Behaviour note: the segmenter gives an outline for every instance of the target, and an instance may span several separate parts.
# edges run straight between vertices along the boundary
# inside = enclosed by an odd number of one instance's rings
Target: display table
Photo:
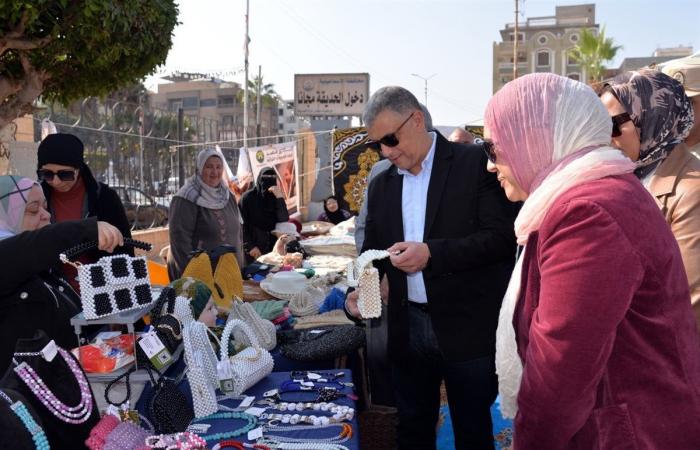
[[[273,372],[245,393],[244,395],[254,396],[255,400],[252,406],[262,406],[256,403],[263,398],[263,393],[272,389],[276,389],[286,380],[290,380],[290,372]],[[308,430],[281,433],[276,431],[274,434],[303,439],[322,439],[337,436],[340,428],[334,428],[321,429],[308,425]],[[211,427],[206,431],[207,435],[234,430],[244,426],[244,421],[236,419],[223,419],[225,420],[201,421],[196,423],[210,423]],[[351,422],[353,433],[351,439],[341,444],[352,450],[359,449],[359,428],[357,414]],[[311,392],[293,392],[284,394],[284,401],[311,401]],[[336,404],[349,406],[355,408],[355,401],[345,396],[332,401]],[[186,377],[178,386],[186,396],[191,403],[191,393]],[[219,403],[230,408],[236,408],[241,403],[241,399],[224,399]],[[344,376],[340,380],[344,382],[351,382],[353,373],[348,369],[332,370],[333,373],[343,372]],[[138,410],[144,413],[146,408],[141,400],[137,406]],[[245,442],[250,442],[245,435],[233,439]],[[342,392],[348,394],[353,392],[351,388],[347,387]],[[269,409],[268,413],[280,413],[280,411]],[[306,411],[302,414],[313,414],[315,411]],[[209,445],[210,449],[215,443],[210,441]]]

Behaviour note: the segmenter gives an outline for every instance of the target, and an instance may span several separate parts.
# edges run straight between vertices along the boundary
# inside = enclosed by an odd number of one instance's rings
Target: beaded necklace
[[[15,415],[20,419],[24,426],[29,432],[37,450],[50,450],[50,446],[47,438],[42,428],[37,423],[31,415],[26,406],[20,401],[13,402],[13,400],[6,394],[0,390],[0,397],[1,397],[10,404],[10,407]]]
[[[72,424],[81,424],[88,420],[92,412],[93,402],[89,384],[78,364],[65,349],[57,348],[58,352],[66,363],[73,374],[79,386],[81,395],[79,403],[74,406],[69,406],[60,401],[39,376],[34,369],[25,362],[19,363],[13,358],[13,362],[16,366],[14,370],[31,391],[52,414],[60,420]],[[40,356],[41,352],[34,353],[15,353],[14,356]]]
[[[344,423],[342,424],[327,424],[322,426],[322,428],[341,427],[341,432],[336,436],[328,438],[317,439],[301,438],[296,438],[265,433],[265,440],[271,439],[280,443],[302,443],[306,445],[304,449],[320,448],[318,447],[310,447],[314,444],[339,444],[348,441],[352,436],[353,432],[352,425]],[[282,427],[276,426],[268,426],[265,430],[276,432],[284,432],[304,430],[308,430],[308,426],[286,426]],[[273,445],[269,445],[266,441],[260,441],[258,442],[273,447]]]
[[[220,412],[197,419],[192,423],[197,423],[203,421],[222,419],[239,419],[247,421],[246,425],[238,429],[232,431],[217,433],[200,437],[208,442],[213,441],[218,441],[223,439],[227,439],[243,435],[254,428],[258,422],[257,418],[253,415],[240,412]]]

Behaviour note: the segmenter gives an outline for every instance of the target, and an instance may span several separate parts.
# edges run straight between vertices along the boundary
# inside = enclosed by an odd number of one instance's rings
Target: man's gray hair
[[[431,131],[433,130],[433,126],[432,119],[431,115],[427,109],[427,107],[421,103],[419,103],[422,113],[423,111],[426,131]]]
[[[386,110],[389,110],[399,114],[402,114],[416,110],[428,111],[422,107],[416,98],[411,92],[404,88],[399,86],[386,86],[378,90],[371,96],[366,105],[363,115],[363,121],[366,127],[371,127],[378,114]],[[426,115],[426,128],[428,120]]]

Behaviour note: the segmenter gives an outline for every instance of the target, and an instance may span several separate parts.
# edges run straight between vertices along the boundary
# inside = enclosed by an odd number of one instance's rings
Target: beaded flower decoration
[[[381,250],[367,250],[358,257],[355,261],[348,263],[347,274],[347,282],[349,286],[358,288],[359,292],[358,307],[363,318],[377,318],[381,316],[381,304],[380,283],[378,270],[372,267],[368,267],[373,261],[383,259],[390,256],[389,252]]]

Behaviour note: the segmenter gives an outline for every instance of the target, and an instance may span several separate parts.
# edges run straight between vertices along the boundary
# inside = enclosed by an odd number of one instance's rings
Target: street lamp
[[[415,73],[410,74],[423,80],[424,82],[425,102],[424,104],[427,109],[428,89],[428,80],[436,76],[438,74],[433,74],[428,77],[427,78]]]

